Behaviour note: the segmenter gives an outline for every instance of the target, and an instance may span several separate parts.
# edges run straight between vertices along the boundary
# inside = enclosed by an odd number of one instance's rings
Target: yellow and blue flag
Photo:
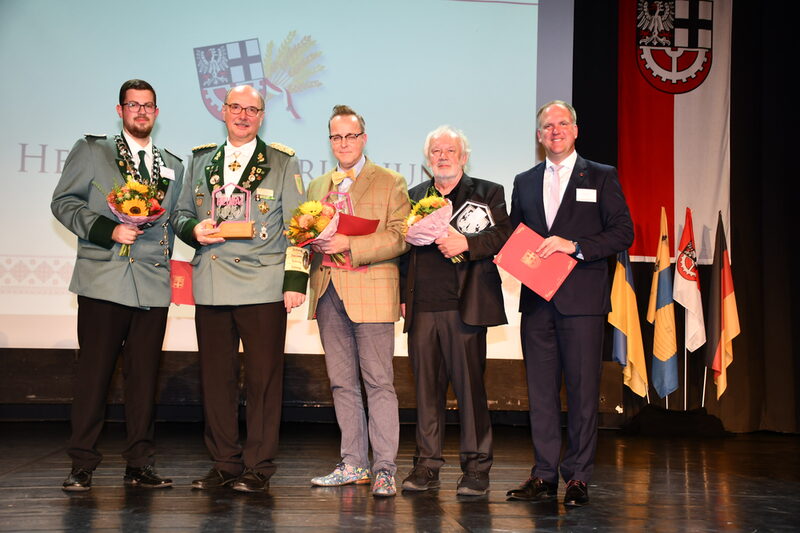
[[[648,386],[647,373],[637,305],[632,271],[628,251],[617,253],[617,260],[611,295],[612,310],[608,316],[608,322],[614,327],[613,336],[613,358],[623,366],[623,382],[636,394],[642,397],[647,396]]]
[[[671,271],[667,216],[663,206],[661,212],[660,235],[653,276],[647,314],[647,321],[654,325],[652,372],[653,385],[660,397],[663,398],[678,388],[677,348],[673,293],[673,276]]]

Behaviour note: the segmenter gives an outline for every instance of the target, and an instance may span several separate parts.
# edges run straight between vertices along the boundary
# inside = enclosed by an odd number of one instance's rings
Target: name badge
[[[597,203],[597,193],[596,189],[590,189],[576,188],[576,201],[581,202],[588,202]]]
[[[260,199],[273,200],[275,199],[273,190],[268,188],[257,188],[256,193],[259,197]]]
[[[160,176],[168,179],[174,181],[175,177],[175,173],[174,169],[166,167],[161,167],[160,170]]]

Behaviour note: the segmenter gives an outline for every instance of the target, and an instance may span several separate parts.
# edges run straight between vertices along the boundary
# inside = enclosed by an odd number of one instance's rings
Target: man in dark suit
[[[297,160],[292,149],[277,143],[267,144],[257,136],[264,118],[264,100],[260,93],[248,84],[231,88],[226,97],[223,113],[228,135],[224,145],[207,144],[194,148],[185,184],[172,220],[179,238],[196,249],[193,261],[193,293],[196,304],[195,320],[198,343],[205,419],[205,442],[214,463],[207,475],[192,482],[192,488],[204,490],[230,486],[240,492],[263,492],[268,490],[270,477],[275,473],[282,400],[283,361],[287,313],[304,302],[308,267],[303,267],[305,251],[289,246],[283,232],[294,210],[305,198]],[[250,208],[249,217],[256,233],[243,238],[223,239],[212,215],[212,199],[215,195],[221,200],[229,199],[228,205],[242,205]],[[247,437],[240,440],[238,415],[239,393],[238,380],[240,339],[244,350]],[[246,204],[248,190],[251,202]]]
[[[87,135],[76,143],[68,156],[60,179],[52,197],[51,209],[56,218],[78,238],[77,258],[69,290],[78,295],[78,339],[80,350],[74,381],[74,395],[71,413],[72,432],[68,446],[73,468],[62,486],[65,491],[86,491],[91,489],[92,473],[103,458],[96,446],[103,424],[108,387],[119,353],[123,355],[127,441],[123,456],[126,460],[125,484],[150,488],[171,487],[171,480],[162,478],[154,471],[153,414],[157,375],[171,294],[169,264],[174,238],[168,215],[176,207],[184,170],[179,158],[153,145],[150,135],[159,112],[154,89],[144,80],[132,79],[122,85],[116,110],[123,123],[123,132],[109,139],[104,135]],[[134,181],[155,190],[155,197],[167,212],[154,223],[141,227],[120,222],[109,207],[106,198],[114,186]]]
[[[609,284],[607,258],[629,247],[633,239],[633,224],[614,168],[583,159],[574,151],[578,130],[575,110],[564,101],[552,101],[537,111],[537,138],[544,148],[547,160],[516,176],[512,196],[511,219],[514,228],[521,222],[546,238],[534,252],[544,259],[555,253],[567,253],[579,262],[549,303],[523,286],[520,300],[522,348],[526,366],[531,427],[536,463],[528,480],[521,487],[507,492],[510,499],[537,500],[555,497],[557,490],[559,470],[567,485],[564,501],[567,506],[579,506],[589,502],[587,483],[592,475],[596,445],[602,346],[605,317],[610,310]],[[562,373],[566,384],[568,409],[568,445],[561,462],[560,393]]]
[[[427,136],[424,152],[434,177],[433,181],[425,181],[409,191],[410,200],[416,202],[429,195],[443,196],[453,204],[453,214],[449,234],[426,246],[415,246],[402,258],[401,297],[410,358],[415,376],[417,405],[416,452],[413,468],[401,485],[405,491],[422,491],[439,486],[439,470],[444,463],[443,448],[447,388],[450,381],[458,401],[461,428],[460,461],[463,474],[457,484],[458,495],[476,496],[485,494],[489,487],[489,473],[492,463],[492,431],[483,376],[485,368],[487,327],[506,323],[499,272],[492,259],[510,235],[511,229],[502,185],[471,177],[463,173],[470,151],[465,134],[442,125]]]

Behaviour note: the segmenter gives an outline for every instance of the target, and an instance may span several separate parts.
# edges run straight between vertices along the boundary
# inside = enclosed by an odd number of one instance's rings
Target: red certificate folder
[[[553,296],[578,262],[568,255],[560,252],[555,253],[544,260],[534,253],[544,239],[534,231],[520,223],[501,250],[494,259],[494,263],[501,267],[515,278],[549,302]]]
[[[374,233],[380,221],[372,219],[367,219],[339,212],[339,223],[336,232],[349,236],[353,236],[368,235]],[[366,266],[360,267],[352,267],[351,256],[349,252],[343,252],[345,264],[338,264],[334,261],[326,254],[323,258],[323,265],[338,268],[342,268],[347,270],[358,271],[366,270]]]

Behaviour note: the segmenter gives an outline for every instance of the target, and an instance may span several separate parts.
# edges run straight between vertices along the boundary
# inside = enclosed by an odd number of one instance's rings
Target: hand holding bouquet
[[[150,225],[163,215],[165,211],[156,198],[156,187],[144,184],[129,178],[124,185],[115,185],[106,197],[108,206],[120,222],[141,228]],[[130,244],[122,244],[119,256],[130,256]]]
[[[308,201],[299,205],[294,211],[291,219],[287,224],[288,228],[284,233],[289,241],[294,246],[302,247],[316,241],[325,242],[335,234],[338,226],[339,214],[332,204],[316,201]],[[335,254],[334,260],[342,254]]]
[[[450,220],[452,216],[453,207],[451,202],[431,190],[428,195],[414,204],[405,222],[406,242],[418,246],[430,245],[440,237],[446,237],[450,230]],[[450,259],[454,264],[463,261],[463,253]]]

